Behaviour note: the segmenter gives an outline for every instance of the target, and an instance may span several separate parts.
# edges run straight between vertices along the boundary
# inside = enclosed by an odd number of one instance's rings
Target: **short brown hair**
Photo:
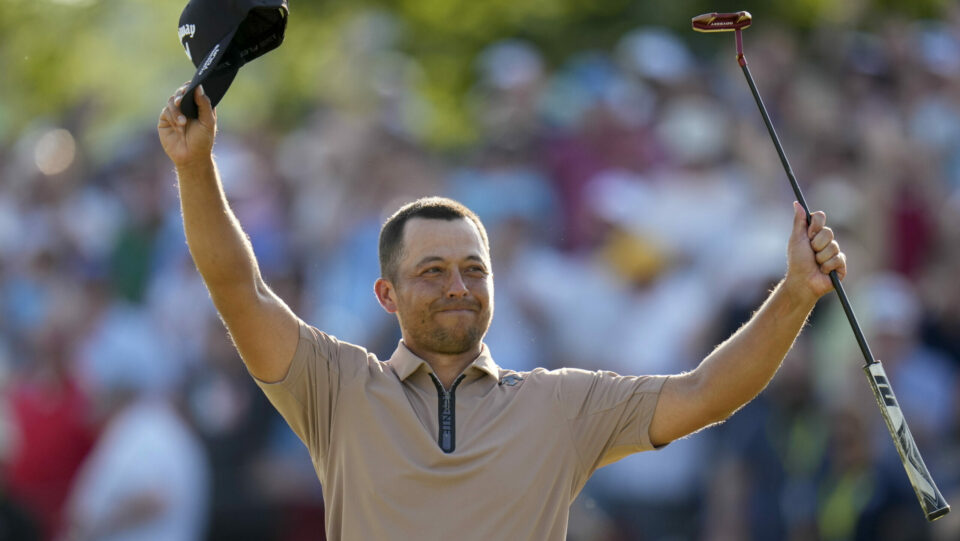
[[[389,217],[382,226],[379,238],[379,260],[382,277],[391,281],[395,281],[401,254],[403,249],[402,242],[403,233],[406,222],[412,218],[419,218],[445,220],[468,219],[474,223],[480,234],[485,248],[489,254],[489,243],[486,231],[478,216],[464,205],[451,199],[440,197],[425,197],[406,204]]]

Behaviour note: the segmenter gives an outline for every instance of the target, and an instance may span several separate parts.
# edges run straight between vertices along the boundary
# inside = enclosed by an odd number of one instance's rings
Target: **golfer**
[[[785,276],[750,320],[690,372],[666,376],[630,376],[570,369],[517,372],[499,367],[482,342],[494,312],[494,286],[487,235],[477,216],[459,203],[443,198],[425,198],[401,207],[382,227],[379,248],[381,276],[374,285],[375,295],[386,312],[396,314],[403,337],[390,359],[383,363],[362,347],[340,341],[300,320],[264,283],[252,249],[226,199],[212,154],[217,118],[208,98],[197,87],[198,120],[187,120],[179,110],[183,86],[169,100],[157,123],[160,139],[177,172],[186,239],[196,265],[247,369],[309,450],[324,493],[327,538],[353,540],[563,540],[566,535],[569,507],[595,469],[633,453],[657,448],[725,419],[756,396],[774,375],[818,299],[832,289],[829,271],[845,276],[845,258],[819,211],[807,226],[803,209],[796,203]]]

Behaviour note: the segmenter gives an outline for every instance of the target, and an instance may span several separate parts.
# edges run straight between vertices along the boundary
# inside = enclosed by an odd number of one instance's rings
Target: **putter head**
[[[752,15],[746,11],[740,11],[731,13],[709,13],[696,16],[692,20],[692,29],[699,32],[724,32],[744,29],[750,26],[752,22]]]

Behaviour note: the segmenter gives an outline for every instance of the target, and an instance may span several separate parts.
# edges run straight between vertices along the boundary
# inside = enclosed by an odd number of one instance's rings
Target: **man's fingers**
[[[175,112],[177,110],[175,105],[173,105],[173,96],[168,101],[167,105],[162,109],[161,114],[161,120],[162,120],[171,127],[176,126],[174,110]]]
[[[836,241],[832,241],[823,249],[817,251],[815,255],[817,263],[822,264],[831,259],[840,253],[839,245]]]
[[[215,123],[215,114],[210,99],[205,94],[203,90],[202,85],[198,85],[194,92],[194,99],[198,109],[198,118],[205,126],[213,126]]]
[[[168,105],[170,105],[177,110],[177,115],[179,115],[179,107],[186,90],[190,83],[191,82],[187,81],[177,89],[168,101]]]
[[[167,105],[160,113],[160,118],[157,122],[157,129],[172,128],[182,132],[184,131],[186,122],[181,123],[178,119],[184,117],[180,113],[180,109],[172,103],[173,99],[172,97],[167,101]]]
[[[173,126],[172,120],[170,116],[168,107],[164,107],[160,112],[158,120],[158,128],[165,128]]]
[[[832,271],[837,271],[838,279],[843,280],[846,274],[846,257],[844,253],[839,253],[820,265],[821,272],[828,274]]]
[[[185,126],[186,122],[186,118],[180,111],[179,105],[182,97],[180,94],[180,90],[168,100],[167,109],[170,113],[170,121],[172,125],[179,126]]]
[[[164,110],[164,115],[168,124],[172,127],[175,127],[182,130],[185,124],[185,117],[179,112],[179,108],[169,105]]]
[[[806,221],[806,214],[802,206],[797,202],[795,200],[793,204],[794,208],[794,222],[793,227],[794,229],[792,235],[797,236],[801,235],[807,226]]]
[[[824,228],[826,221],[826,217],[824,211],[818,211],[811,213],[810,223],[807,229],[808,237],[812,239]]]
[[[832,229],[828,227],[823,227],[811,240],[811,247],[817,252],[821,251],[831,243],[835,238]]]

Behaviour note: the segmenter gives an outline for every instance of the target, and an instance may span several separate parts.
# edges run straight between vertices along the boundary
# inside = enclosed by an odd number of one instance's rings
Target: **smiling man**
[[[384,223],[379,244],[381,277],[373,287],[384,310],[396,314],[403,336],[390,360],[382,362],[362,347],[342,342],[300,320],[263,282],[252,250],[226,200],[212,154],[217,119],[208,99],[197,89],[198,119],[188,121],[179,110],[183,87],[171,97],[157,122],[162,146],[176,166],[186,237],[192,256],[249,372],[307,447],[323,489],[328,539],[563,540],[571,504],[595,469],[636,452],[657,448],[726,418],[757,395],[772,378],[819,297],[833,289],[828,272],[846,273],[845,259],[819,211],[807,226],[803,209],[795,204],[785,277],[749,321],[690,372],[668,376],[629,376],[572,369],[517,372],[499,367],[482,342],[495,310],[489,245],[483,225],[470,210],[449,199],[427,198],[405,205]]]
[[[488,241],[481,222],[470,210],[451,200],[439,198],[429,198],[410,203],[395,213],[382,227],[379,250],[382,277],[374,284],[377,298],[386,310],[397,315],[403,335],[403,343],[411,352],[427,361],[444,387],[449,387],[466,366],[480,355],[483,348],[481,340],[489,327],[493,311],[493,288]]]

